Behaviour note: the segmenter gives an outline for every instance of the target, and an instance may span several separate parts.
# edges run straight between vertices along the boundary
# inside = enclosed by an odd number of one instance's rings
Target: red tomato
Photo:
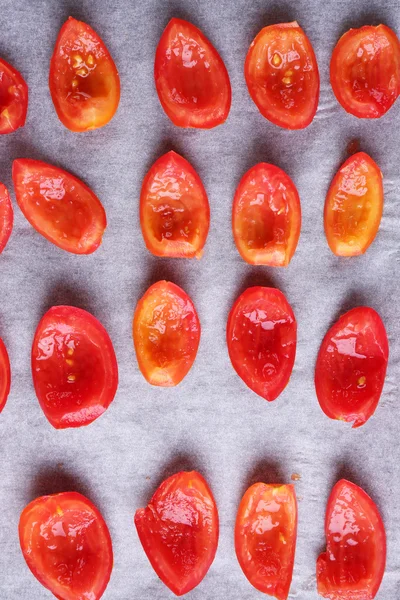
[[[237,516],[235,530],[235,544],[236,554],[240,565],[246,577],[253,586],[260,591],[281,600],[287,600],[292,579],[297,535],[297,504],[295,490],[293,485],[270,485],[262,483],[256,483],[247,490],[241,501]]]
[[[365,153],[359,152],[346,160],[333,179],[326,198],[324,216],[325,233],[332,252],[338,256],[354,256],[364,253],[376,236],[382,216],[384,196],[382,178],[382,174],[377,164]]]
[[[36,394],[47,419],[57,429],[87,425],[104,413],[114,399],[118,384],[118,367],[111,339],[102,324],[91,314],[81,309],[69,306],[54,306],[42,318],[37,328],[32,347],[32,373]]]
[[[189,296],[179,287],[171,282],[159,281],[151,286],[139,301],[134,314],[133,327],[133,338],[139,367],[146,380],[152,385],[168,387],[174,386],[181,382],[191,368],[196,356],[200,339],[201,328],[197,313]]]
[[[0,58],[0,96],[1,100],[0,107],[0,134],[6,134],[11,133],[19,128],[24,126],[26,119],[28,104],[28,87],[20,73],[4,60]]]
[[[289,129],[301,129],[307,127],[312,121],[318,108],[319,90],[319,75],[317,62],[312,45],[306,35],[297,22],[293,22],[268,26],[262,29],[251,44],[245,62],[245,76],[249,93],[262,115],[276,125]]]
[[[296,250],[301,228],[301,209],[299,196],[296,187],[288,175],[281,169],[271,164],[259,163],[250,169],[242,178],[236,192],[233,205],[232,225],[235,242],[239,252],[243,259],[250,264],[274,266],[287,266]]]
[[[316,393],[322,410],[331,418],[348,422],[354,422],[353,427],[358,427],[364,424],[374,413],[379,401],[384,383],[388,360],[388,340],[383,322],[376,311],[367,307],[357,307],[344,314],[328,331],[321,345],[316,363],[315,378]]]
[[[365,26],[358,29],[351,29],[340,38],[333,52],[330,67],[330,76],[332,88],[337,99],[344,109],[355,116],[361,118],[378,118],[385,114],[396,100],[400,92],[400,43],[395,33],[385,25]]]
[[[0,182],[0,253],[3,251],[10,237],[13,226],[13,209],[9,193],[6,187]]]
[[[21,514],[19,525],[19,536],[22,553],[30,570],[42,585],[49,590],[60,600],[99,600],[103,594],[110,578],[113,564],[112,544],[108,528],[98,509],[83,495],[73,492],[67,492],[48,496],[42,496],[28,504]]]
[[[219,528],[218,513],[214,498],[205,480],[198,472],[179,472],[164,481],[156,491],[147,507],[137,510],[135,516],[135,523],[142,546],[153,568],[162,581],[177,596],[185,594],[197,586],[206,575],[214,559],[218,544]]]
[[[157,256],[172,257],[200,258],[202,254],[209,228],[210,212],[207,195],[200,178],[189,162],[171,150],[155,162],[143,181],[140,202],[140,219],[143,236],[148,250]]]
[[[12,172],[17,202],[24,215],[33,227],[47,239],[60,248],[75,254],[89,254],[95,251],[101,243],[103,234],[107,224],[104,208],[95,194],[80,180],[71,174],[59,168],[40,161],[29,159],[18,159],[13,162]]]
[[[94,30],[85,23],[69,17],[59,32],[50,65],[49,84],[52,98],[58,117],[65,126],[72,131],[79,132],[95,129],[106,125],[113,117],[118,107],[120,96],[120,82],[118,72],[111,56],[104,43]]]
[[[287,385],[293,368],[296,353],[297,325],[292,309],[282,292],[274,288],[260,287],[251,287],[241,294],[234,304],[229,315],[227,327],[227,342],[230,358],[233,366],[237,373],[251,390],[268,401],[274,401]]]
[[[186,21],[174,18],[168,23],[161,37],[156,51],[154,73],[156,89],[162,106],[167,115],[176,126],[185,127],[208,129],[221,124],[227,119],[231,104],[231,89],[229,77],[225,66],[217,51],[210,42],[198,28]]]
[[[341,480],[334,487],[328,502],[325,525],[325,530],[327,542],[327,550],[319,556],[317,563],[317,575],[318,593],[322,596],[331,600],[357,599],[362,600],[372,600],[376,596],[384,574],[386,558],[386,536],[383,522],[376,506],[372,500],[361,488],[346,480]]]
[[[2,411],[6,403],[9,394],[11,381],[11,373],[9,357],[7,351],[6,347],[4,343],[0,337],[0,412]]]

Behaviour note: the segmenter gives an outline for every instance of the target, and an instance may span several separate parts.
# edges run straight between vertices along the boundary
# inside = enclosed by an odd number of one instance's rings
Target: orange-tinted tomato
[[[150,562],[160,579],[178,596],[185,594],[197,586],[206,575],[214,559],[218,544],[219,530],[218,512],[212,493],[203,477],[198,472],[180,472],[165,480],[156,491],[147,507],[136,511],[135,523],[140,540]]]
[[[245,174],[240,182],[235,195],[233,206],[232,225],[235,242],[239,252],[244,260],[250,264],[274,266],[287,266],[296,250],[301,228],[301,209],[299,196],[296,187],[288,175],[281,169],[271,164],[259,163],[253,167]]]
[[[9,193],[6,187],[0,182],[0,253],[3,251],[8,241],[12,231],[13,225],[13,209]]]
[[[0,134],[6,134],[11,133],[19,128],[24,126],[26,119],[28,104],[28,86],[18,71],[4,60],[0,58]]]
[[[11,373],[9,357],[7,351],[6,347],[2,339],[0,337],[0,412],[2,411],[6,403],[9,394],[11,382]]]
[[[209,228],[210,212],[207,195],[200,178],[189,162],[171,150],[155,162],[147,174],[143,182],[140,201],[140,219],[143,236],[148,250],[157,256],[170,257],[200,258],[202,254]]]

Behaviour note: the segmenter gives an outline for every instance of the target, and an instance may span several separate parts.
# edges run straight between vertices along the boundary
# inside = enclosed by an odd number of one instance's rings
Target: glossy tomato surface
[[[147,507],[137,510],[135,516],[135,525],[144,550],[155,571],[162,581],[178,596],[185,594],[197,586],[206,575],[214,559],[218,544],[219,530],[218,512],[212,493],[203,477],[197,471],[178,473],[164,481],[156,491]]]
[[[262,29],[251,44],[245,62],[245,78],[250,95],[263,116],[278,126],[289,129],[301,129],[307,127],[312,121],[317,110],[319,97],[319,71],[313,48],[308,38],[297,22],[293,22],[268,26]]]
[[[378,510],[371,498],[359,487],[349,481],[341,480],[333,488],[327,507],[325,526],[327,550],[319,556],[317,563],[317,575],[318,593],[322,596],[331,600],[372,600],[376,596],[384,574],[386,559],[386,538],[384,525]]]
[[[229,354],[232,364],[237,373],[251,390],[268,401],[275,400],[287,385],[293,368],[296,353],[297,325],[293,312],[283,293],[276,289],[258,286],[249,288],[242,293],[233,305],[228,319],[227,330],[227,342]]]
[[[70,130],[80,132],[98,128],[107,124],[113,117],[118,107],[120,96],[120,84],[118,72],[112,58],[103,41],[93,29],[85,23],[70,17],[65,23],[61,29],[57,39],[50,65],[49,85],[52,98],[59,120]]]
[[[9,394],[11,382],[11,371],[9,358],[6,347],[2,339],[0,337],[0,412],[2,411],[6,403]]]
[[[29,159],[18,159],[13,162],[12,172],[17,202],[24,215],[33,227],[47,239],[60,248],[69,252],[77,254],[89,254],[95,251],[101,243],[103,234],[107,224],[105,211],[99,199],[83,182],[71,174],[57,167],[40,161]]]
[[[256,483],[247,490],[243,497],[238,510],[235,529],[235,544],[236,554],[240,565],[246,577],[253,586],[260,591],[281,600],[287,600],[292,579],[297,535],[297,503],[294,485],[276,485],[260,483]]]
[[[208,233],[210,220],[210,210],[206,192],[199,176],[188,161],[175,152],[170,151],[155,162],[145,177],[143,182],[140,200],[140,219],[143,237],[148,250],[157,256],[166,257],[200,258],[202,254]]]
[[[163,109],[174,124],[181,127],[200,128],[208,129],[221,124],[227,119],[231,104],[231,89],[229,77],[225,66],[217,51],[210,42],[199,29],[187,21],[173,18],[168,24],[161,37],[156,51],[154,72],[156,89]]]
[[[362,152],[358,152],[346,160],[333,179],[326,198],[324,216],[324,224],[327,240],[332,252],[338,256],[353,256],[363,254],[373,241],[378,231],[382,215],[384,196],[382,174],[378,166],[371,157]]]
[[[48,589],[60,600],[97,600],[101,598],[107,586],[111,574],[113,563],[112,543],[106,523],[97,508],[83,495],[73,492],[66,492],[49,496],[42,496],[28,504],[21,514],[19,525],[19,536],[22,553],[30,570],[42,585]]]
[[[0,58],[0,134],[6,134],[11,133],[19,128],[24,126],[26,119],[28,104],[28,86],[18,71],[4,60]]]
[[[376,311],[368,307],[357,307],[345,313],[328,331],[321,345],[316,363],[315,378],[316,393],[322,410],[331,418],[353,423],[353,427],[358,427],[364,424],[374,413],[380,398],[385,378],[389,352],[387,335],[383,322]]]
[[[139,367],[146,380],[152,385],[168,387],[174,386],[181,382],[191,368],[197,353],[201,331],[199,319],[195,308],[189,296],[179,287],[171,282],[159,281],[151,286],[139,301],[134,314],[133,327],[133,338]]]
[[[396,100],[400,92],[400,43],[395,33],[385,25],[365,26],[358,29],[351,29],[340,38],[333,52],[330,67],[330,77],[333,90],[338,101],[347,112],[359,118],[378,118],[385,114]]]
[[[12,231],[14,218],[12,205],[9,193],[6,187],[0,182],[0,253],[3,251],[10,237]]]
[[[243,259],[247,262],[255,265],[284,266],[288,265],[296,249],[301,229],[301,209],[299,196],[296,187],[288,175],[281,169],[273,165],[265,163],[259,163],[250,169],[243,177],[238,186],[233,203],[232,223],[234,239],[239,252]]]
[[[57,429],[87,425],[104,413],[114,399],[118,384],[118,370],[116,358],[111,339],[102,324],[91,314],[79,308],[68,306],[54,306],[44,315],[38,325],[32,345],[32,376],[37,397],[47,419]]]

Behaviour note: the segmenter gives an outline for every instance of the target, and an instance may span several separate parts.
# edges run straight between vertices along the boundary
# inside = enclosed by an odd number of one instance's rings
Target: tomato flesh
[[[156,51],[154,72],[156,89],[162,106],[167,115],[175,125],[187,128],[211,128],[223,123],[226,119],[229,113],[231,102],[231,89],[229,77],[225,66],[217,51],[210,42],[198,28],[186,21],[173,18],[168,24],[161,37]]]
[[[14,215],[13,214],[13,209],[9,193],[6,187],[0,182],[0,253],[3,251],[10,237],[12,231]]]
[[[206,575],[214,559],[218,544],[219,530],[218,512],[212,493],[203,477],[198,472],[180,472],[165,480],[156,491],[147,507],[137,510],[135,516],[135,523],[142,546],[154,570],[166,586],[177,596],[185,594],[197,586]]]
[[[187,374],[195,360],[200,339],[200,324],[196,310],[189,296],[179,287],[171,282],[159,281],[151,286],[139,301],[135,311],[133,323],[133,338],[139,367],[146,380],[152,385],[168,387],[178,385]]]
[[[301,223],[301,209],[299,196],[295,186],[287,174],[276,166],[265,163],[259,163],[253,167],[245,174],[240,182],[235,195],[233,206],[232,225],[235,242],[239,252],[243,259],[250,264],[274,266],[287,266],[291,259],[296,249],[300,233]]]
[[[60,600],[99,600],[103,594],[110,578],[113,564],[113,556],[111,539],[106,523],[97,508],[83,495],[73,492],[67,492],[48,496],[40,497],[28,504],[21,514],[19,525],[19,536],[22,553],[29,568],[33,574],[44,587],[48,589]]]
[[[200,178],[189,162],[172,150],[160,158],[154,163],[143,182],[140,201],[140,217],[142,232],[147,247],[155,256],[170,257],[197,258],[201,257],[209,230],[210,212],[207,195]]]
[[[317,563],[317,575],[318,593],[322,596],[331,600],[372,600],[377,594],[384,574],[386,559],[386,537],[384,525],[378,510],[371,498],[361,488],[346,480],[341,480],[334,487],[328,502],[325,525],[325,531],[327,543],[327,550],[319,556]]]
[[[69,306],[57,306],[51,308],[42,318],[37,328],[32,347],[32,375],[37,397],[47,419],[57,429],[87,425],[104,413],[114,399],[118,384],[118,367],[112,343],[106,330],[96,318],[84,310]]]
[[[3,410],[7,400],[9,394],[11,382],[11,371],[9,358],[6,347],[2,339],[0,337],[0,412]]]
[[[13,132],[19,128],[24,126],[26,119],[28,104],[28,86],[18,71],[4,60],[0,58],[0,134],[7,134]]]

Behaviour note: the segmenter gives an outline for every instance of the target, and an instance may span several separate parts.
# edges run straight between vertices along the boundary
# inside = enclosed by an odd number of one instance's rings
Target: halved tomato
[[[198,472],[179,472],[165,480],[156,491],[147,507],[136,511],[134,520],[141,544],[154,570],[166,586],[176,595],[180,596],[187,593],[198,585],[206,575],[214,559],[218,545],[219,529],[218,511],[212,493],[205,480]]]
[[[162,106],[167,115],[175,125],[182,127],[200,128],[207,129],[222,124],[227,118],[231,104],[231,89],[229,77],[225,66],[218,52],[200,30],[192,24],[184,20],[173,18],[168,24],[161,37],[156,51],[154,73],[156,89]]]
[[[384,525],[378,510],[374,502],[361,488],[346,480],[340,480],[334,487],[330,496],[326,512],[325,531],[327,543],[327,550],[319,556],[317,563],[317,575],[318,593],[322,596],[331,600],[342,600],[346,599],[363,600],[373,600],[378,592],[385,571],[386,555],[386,537]]]
[[[322,409],[330,418],[353,423],[354,428],[361,426],[373,415],[379,402],[385,379],[389,352],[387,335],[383,322],[376,311],[368,307],[357,307],[345,313],[328,331],[320,347],[315,370],[315,383],[317,396]]]
[[[361,151],[347,159],[336,174],[329,189],[325,203],[324,218],[324,224],[327,240],[332,252],[338,256],[355,256],[364,253],[373,241],[378,231],[382,215],[384,194],[383,189],[382,174],[378,166],[371,157]]]
[[[71,131],[79,132],[95,129],[106,125],[113,117],[118,107],[120,96],[120,82],[118,72],[111,56],[103,41],[90,26],[73,18],[69,17],[59,32],[50,65],[49,83],[51,96],[59,119]]]
[[[13,162],[12,174],[17,202],[24,215],[33,227],[48,240],[63,250],[76,254],[89,254],[95,251],[101,243],[103,234],[107,224],[105,211],[100,201],[88,186],[71,174],[57,167],[40,161],[29,159],[18,159]]]
[[[3,59],[0,58],[0,134],[7,134],[13,132],[19,128],[24,126],[26,119],[28,104],[28,87],[25,81],[19,72]]]
[[[301,209],[299,196],[296,187],[288,175],[281,169],[273,165],[265,163],[259,163],[253,167],[243,176],[236,191],[233,204],[232,223],[234,239],[239,252],[243,259],[247,262],[255,265],[284,266],[288,265],[296,249],[301,229]]]
[[[155,162],[145,177],[143,182],[140,200],[140,219],[143,237],[148,250],[157,256],[170,257],[200,258],[202,254],[209,228],[210,212],[207,195],[200,178],[189,162],[175,152],[170,151]]]
[[[297,22],[270,25],[261,30],[251,44],[245,62],[245,78],[250,95],[263,116],[278,126],[289,129],[301,129],[306,127],[312,122],[318,107],[320,81],[318,67],[313,48],[308,38]]]
[[[227,326],[227,342],[229,354],[232,364],[237,373],[250,389],[260,396],[269,401],[275,400],[287,385],[293,368],[296,353],[297,325],[292,309],[282,292],[273,288],[257,286],[249,288],[242,293],[234,304],[229,315]]]
[[[38,325],[32,345],[32,374],[35,391],[42,409],[47,419],[57,429],[87,425],[104,413],[114,399],[118,384],[118,368],[115,354],[111,340],[106,330],[96,318],[84,310],[69,306],[54,306],[44,315]]]
[[[6,187],[0,182],[0,253],[3,251],[10,237],[12,231],[14,218],[12,205],[9,193]]]
[[[347,112],[359,118],[378,118],[385,114],[396,100],[400,92],[400,43],[395,33],[388,27],[384,25],[364,26],[358,29],[351,29],[340,38],[333,52],[330,65],[330,76],[332,88],[338,101]]]
[[[22,553],[29,568],[38,581],[60,600],[99,600],[103,594],[110,579],[113,563],[112,543],[108,528],[99,510],[84,496],[75,492],[65,492],[58,494],[39,497],[27,505],[21,515],[19,523],[19,536]]]
[[[6,403],[9,394],[11,382],[11,371],[9,358],[6,347],[2,339],[0,337],[0,412],[2,411]]]

